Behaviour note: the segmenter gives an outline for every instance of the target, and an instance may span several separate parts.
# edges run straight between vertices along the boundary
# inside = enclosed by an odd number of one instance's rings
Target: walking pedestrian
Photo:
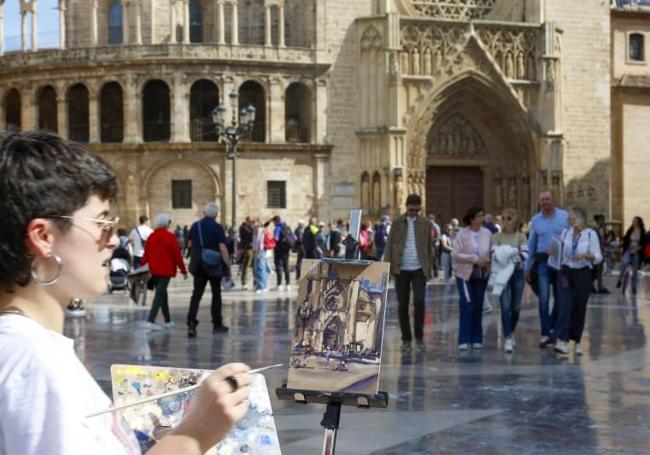
[[[457,234],[452,254],[457,287],[459,294],[460,317],[458,343],[458,349],[462,351],[468,350],[470,346],[474,349],[482,349],[483,345],[482,318],[484,297],[487,286],[491,261],[490,257],[492,245],[492,233],[484,227],[484,212],[482,208],[476,207],[470,207],[463,218],[464,227]]]
[[[372,241],[371,232],[369,229],[369,223],[365,222],[361,224],[359,234],[359,246],[360,256],[362,260],[368,260],[370,256],[371,248],[372,250]]]
[[[333,258],[337,258],[341,257],[342,253],[341,243],[342,239],[342,234],[339,229],[339,223],[335,223],[331,221],[328,226],[329,231],[328,240],[328,252],[327,256]]]
[[[189,269],[193,276],[193,288],[189,310],[187,315],[188,337],[193,338],[197,333],[196,329],[199,322],[197,318],[200,302],[208,281],[212,290],[211,311],[213,333],[223,333],[228,332],[229,328],[223,324],[222,310],[221,281],[224,277],[230,280],[229,257],[226,235],[223,226],[215,221],[219,213],[219,206],[213,202],[209,202],[204,207],[203,211],[204,217],[200,220],[194,223],[190,229],[189,240],[192,251]]]
[[[107,454],[140,454],[141,450],[137,438],[115,413],[108,413],[88,419],[87,415],[109,408],[112,404],[76,354],[71,339],[63,336],[65,308],[72,299],[95,299],[106,290],[106,268],[102,266],[118,243],[113,231],[119,220],[111,216],[111,204],[117,197],[117,177],[104,160],[87,152],[81,145],[65,141],[51,132],[14,133],[0,142],[0,226],[0,387],[2,410],[0,417],[0,451],[4,454],[31,455],[37,453],[52,455]],[[197,455],[216,445],[248,411],[246,401],[250,388],[249,368],[241,364],[231,364],[221,368],[204,379],[183,420],[148,451],[150,455],[176,454]],[[235,391],[228,379],[233,375],[239,387]]]
[[[568,354],[568,341],[574,341],[574,351],[578,356],[583,353],[580,343],[585,323],[587,305],[591,292],[593,277],[593,267],[602,261],[602,253],[596,232],[586,226],[587,214],[582,208],[572,206],[569,210],[568,219],[570,227],[566,228],[560,235],[562,244],[561,255],[561,267],[558,280],[559,284],[558,289],[559,296],[556,328],[557,340],[554,346],[554,350],[561,354]]]
[[[171,278],[175,277],[178,268],[186,281],[188,276],[176,235],[168,230],[171,223],[171,216],[165,212],[156,216],[154,224],[155,229],[146,242],[141,264],[149,264],[149,270],[154,284],[155,292],[151,310],[144,328],[154,331],[163,329],[155,322],[158,311],[162,310],[164,321],[164,329],[170,329],[176,325],[172,322],[168,302],[168,294],[167,289]]]
[[[305,222],[301,219],[294,231],[295,240],[294,250],[297,255],[295,275],[296,281],[300,280],[302,262],[305,256],[304,241]]]
[[[437,279],[439,275],[440,263],[440,259],[439,255],[440,251],[440,241],[442,233],[441,229],[434,214],[430,214],[428,218],[431,224],[431,234],[433,242],[433,251],[432,255],[433,261],[432,268],[433,266],[433,277]]]
[[[305,229],[303,235],[303,246],[305,253],[305,258],[310,259],[320,259],[318,248],[317,241],[317,236],[319,232],[319,228],[317,225],[316,218],[312,217],[309,221],[309,225]]]
[[[276,215],[273,219],[274,227],[273,235],[275,240],[274,255],[274,261],[277,278],[277,290],[281,291],[285,290],[289,291],[291,289],[290,284],[289,261],[291,249],[295,246],[295,239],[291,228],[282,220],[280,216]],[[285,280],[285,284],[283,287],[282,280],[283,273]]]
[[[133,248],[133,266],[135,270],[141,266],[141,260],[144,254],[144,247],[149,236],[153,231],[148,225],[149,218],[145,215],[141,215],[139,218],[139,225],[133,228],[129,236],[130,243]]]
[[[622,280],[629,265],[632,269],[632,274],[631,285],[633,294],[637,294],[638,275],[638,271],[643,262],[643,253],[645,248],[646,234],[643,218],[636,216],[633,220],[624,237],[622,248],[622,258],[619,278],[616,285],[617,289],[621,287]]]
[[[440,246],[441,258],[441,264],[444,274],[445,285],[449,285],[452,277],[452,259],[451,255],[453,251],[453,241],[451,237],[453,228],[451,224],[446,224],[444,228],[443,232],[441,236]]]
[[[248,290],[248,272],[251,267],[252,269],[253,261],[253,237],[254,233],[253,222],[250,217],[246,217],[239,229],[239,243],[240,257],[240,269],[242,285],[242,290]]]
[[[384,253],[386,246],[388,236],[390,232],[391,222],[389,216],[385,215],[381,219],[380,223],[376,225],[374,233],[374,241],[376,257],[377,261],[382,261],[383,259]]]
[[[328,251],[328,233],[325,232],[326,225],[324,221],[318,221],[318,230],[315,235],[316,245],[316,259],[321,259],[325,257]]]
[[[384,256],[385,262],[390,262],[390,271],[394,278],[398,301],[398,314],[402,339],[401,351],[406,353],[411,351],[412,338],[414,333],[418,350],[425,351],[426,347],[423,337],[423,331],[425,312],[424,303],[426,283],[431,276],[432,266],[432,241],[430,233],[430,224],[428,220],[419,214],[422,208],[422,201],[420,196],[416,194],[409,194],[406,200],[406,212],[395,219],[388,237]],[[409,310],[411,290],[413,294],[414,317],[412,333],[410,323]]]
[[[506,209],[503,213],[503,219],[506,223],[501,225],[501,231],[494,236],[491,273],[490,281],[494,281],[493,294],[499,297],[500,301],[502,327],[504,339],[504,351],[511,354],[515,346],[514,334],[519,320],[520,311],[525,284],[523,264],[528,256],[528,248],[526,236],[521,232],[519,218],[515,209]]]
[[[558,237],[568,225],[568,215],[566,211],[556,207],[554,196],[551,191],[544,191],[539,196],[540,212],[533,216],[530,223],[528,243],[529,254],[524,267],[526,280],[538,296],[539,302],[539,311],[541,330],[540,349],[553,345],[555,336],[554,332],[557,315],[558,292],[557,287],[557,271],[548,265],[549,252],[552,246],[553,239]],[[552,289],[554,301],[553,309],[550,311],[550,299]]]
[[[605,266],[606,262],[605,258],[607,255],[607,236],[605,220],[605,216],[601,214],[596,214],[593,218],[595,223],[594,230],[597,233],[603,257],[603,261],[600,263],[594,266],[594,270],[595,280],[594,287],[592,292],[600,294],[608,294],[611,292],[604,286],[603,277],[605,270]]]
[[[262,226],[258,220],[255,220],[254,225],[255,231],[253,239],[253,254],[254,258],[253,269],[255,285],[255,293],[268,292],[268,275],[270,272],[270,268],[268,264],[267,251],[265,248],[265,236],[266,226]]]

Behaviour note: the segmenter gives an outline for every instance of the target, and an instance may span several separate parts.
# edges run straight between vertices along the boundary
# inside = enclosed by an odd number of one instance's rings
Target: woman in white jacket
[[[515,346],[514,333],[518,322],[525,283],[524,279],[523,264],[528,254],[527,240],[520,228],[520,223],[517,213],[514,209],[506,209],[503,213],[504,226],[503,231],[495,235],[493,246],[493,258],[492,273],[497,282],[493,289],[493,294],[498,295],[500,299],[502,326],[504,338],[504,351],[511,354]]]

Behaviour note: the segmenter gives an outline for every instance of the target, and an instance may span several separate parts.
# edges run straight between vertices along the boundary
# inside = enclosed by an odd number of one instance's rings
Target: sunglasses
[[[98,240],[102,245],[106,245],[114,234],[119,221],[119,216],[111,217],[107,219],[83,218],[68,216],[52,216],[45,218],[62,219],[77,221],[85,221],[95,223],[101,230],[101,234]],[[91,235],[93,235],[82,227],[75,225],[75,226]]]

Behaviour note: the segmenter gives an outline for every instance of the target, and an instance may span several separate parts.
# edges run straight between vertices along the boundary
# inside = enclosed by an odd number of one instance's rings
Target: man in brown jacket
[[[395,219],[388,237],[385,252],[384,260],[391,263],[391,273],[394,277],[398,302],[398,312],[402,338],[402,352],[411,352],[412,335],[409,317],[409,304],[411,288],[413,289],[414,313],[414,332],[417,346],[420,351],[427,350],[423,340],[424,308],[425,289],[427,281],[431,276],[433,243],[431,232],[431,224],[427,219],[419,215],[422,203],[420,195],[410,194],[406,200],[406,213]]]

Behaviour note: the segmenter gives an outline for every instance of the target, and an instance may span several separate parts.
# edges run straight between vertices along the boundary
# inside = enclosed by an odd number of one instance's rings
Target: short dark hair
[[[44,131],[13,133],[5,138],[0,137],[0,209],[0,259],[0,289],[12,292],[15,286],[24,286],[29,283],[33,256],[25,244],[25,235],[28,224],[35,218],[60,215],[68,216],[85,205],[91,195],[96,195],[105,200],[115,200],[117,193],[117,179],[111,167],[101,158],[88,152],[79,144],[66,141],[53,133]],[[58,219],[54,222],[64,231],[70,228],[70,221]]]
[[[422,200],[420,196],[420,195],[413,193],[414,194],[409,194],[406,199],[406,205],[421,206],[422,204]]]
[[[484,209],[480,207],[472,207],[468,208],[465,214],[462,219],[464,226],[469,226],[479,213],[484,212]]]
[[[276,224],[280,223],[281,221],[281,217],[279,215],[275,215],[273,218],[273,222]]]
[[[143,224],[147,222],[149,219],[147,215],[142,215],[140,216],[139,217],[139,224]]]

